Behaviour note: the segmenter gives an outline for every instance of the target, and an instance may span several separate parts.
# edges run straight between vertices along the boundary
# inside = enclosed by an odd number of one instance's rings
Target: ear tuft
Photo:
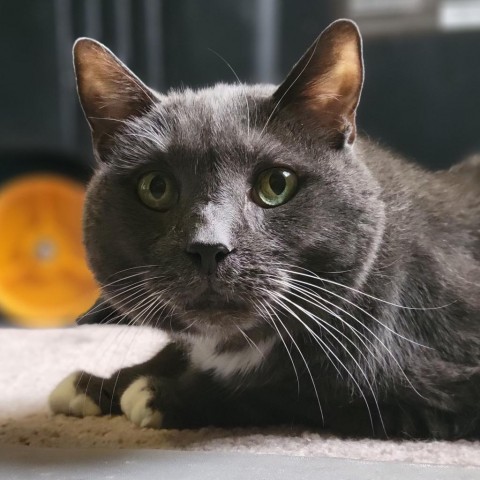
[[[285,80],[275,93],[274,98],[278,109],[289,107],[312,118],[315,125],[325,130],[331,138],[334,145],[342,145],[346,143],[353,143],[355,136],[355,116],[363,84],[364,74],[362,52],[362,40],[357,26],[353,21],[342,19],[334,22],[326,28],[293,68]]]
[[[80,38],[74,43],[73,54],[78,93],[83,110],[91,128],[95,147],[98,147],[104,137],[112,134],[128,118],[141,115],[155,102],[155,93],[142,83],[139,78],[124,65],[110,50],[100,43],[92,39],[86,38]]]

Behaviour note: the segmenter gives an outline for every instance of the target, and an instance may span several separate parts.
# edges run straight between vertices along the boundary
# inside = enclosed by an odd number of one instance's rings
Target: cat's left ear
[[[130,118],[144,114],[155,102],[155,93],[150,89],[107,48],[97,41],[87,38],[80,38],[75,43],[73,49],[74,64],[78,91],[81,104],[92,131],[92,136],[95,149],[100,152],[116,130],[122,126],[124,121]]]
[[[274,94],[275,105],[277,110],[285,108],[293,109],[294,113],[301,116],[302,121],[311,121],[314,128],[320,128],[327,136],[330,143],[337,148],[354,142],[356,133],[355,116],[363,84],[364,74],[361,36],[357,26],[353,21],[341,19],[336,21],[326,28],[293,68],[284,81]]]

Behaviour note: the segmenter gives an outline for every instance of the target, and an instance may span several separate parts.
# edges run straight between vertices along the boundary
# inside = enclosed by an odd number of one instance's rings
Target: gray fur
[[[307,115],[276,102],[274,86],[220,85],[208,89],[172,91],[159,97],[143,114],[126,119],[111,137],[88,189],[85,214],[85,239],[90,265],[103,289],[103,296],[116,313],[109,318],[154,326],[170,332],[183,360],[197,338],[216,336],[219,352],[240,350],[250,336],[252,343],[274,336],[281,337],[260,369],[222,381],[187,365],[183,374],[158,373],[163,367],[134,368],[125,373],[125,387],[140,372],[156,376],[156,388],[174,392],[158,401],[167,413],[165,426],[233,425],[298,422],[351,434],[451,438],[479,436],[480,365],[480,189],[478,161],[449,171],[429,172],[364,138],[357,138],[353,145],[331,146],[328,131],[316,128]],[[299,175],[299,190],[287,204],[266,210],[253,203],[249,192],[259,172],[272,165],[288,167]],[[146,208],[136,196],[136,183],[141,172],[164,170],[178,181],[179,201],[171,210],[161,213]],[[211,243],[220,242],[235,250],[226,257],[209,283],[217,293],[212,295],[185,251],[190,241],[200,238]],[[181,406],[193,395],[206,399],[196,415]],[[146,280],[137,290],[120,290],[140,279]]]

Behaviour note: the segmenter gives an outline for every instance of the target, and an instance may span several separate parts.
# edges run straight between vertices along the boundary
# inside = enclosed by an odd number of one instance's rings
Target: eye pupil
[[[297,190],[297,177],[295,173],[289,169],[278,167],[274,167],[260,173],[252,190],[252,200],[260,206],[264,208],[270,208],[282,205],[290,200],[295,194]]]
[[[154,198],[158,199],[162,198],[166,191],[167,186],[165,180],[161,176],[157,175],[152,179],[150,184],[149,187],[150,192]]]
[[[269,185],[272,191],[277,195],[281,195],[284,191],[286,187],[286,180],[283,174],[279,172],[273,172],[270,177],[269,180]]]
[[[178,199],[178,191],[172,177],[159,172],[150,172],[141,177],[137,185],[137,193],[140,199],[146,206],[158,211],[164,212],[172,208]]]

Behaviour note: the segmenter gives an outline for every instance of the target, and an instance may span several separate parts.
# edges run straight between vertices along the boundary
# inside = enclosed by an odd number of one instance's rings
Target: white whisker
[[[298,268],[305,271],[310,273],[304,273],[280,268],[278,269],[287,273],[303,276],[319,280],[323,282],[333,284],[342,288],[344,288],[374,300],[388,305],[407,310],[427,311],[432,310],[437,310],[445,308],[453,304],[454,302],[449,303],[444,305],[433,307],[410,307],[402,305],[397,304],[374,296],[357,289],[348,286],[319,276],[315,273],[305,268],[296,266],[290,265],[290,267]]]
[[[309,314],[311,313],[283,295],[278,293],[273,293],[274,300],[278,303],[299,321],[305,329],[309,332],[319,345],[322,344],[337,361],[354,383],[363,399],[367,409],[372,428],[374,430],[374,425],[373,418],[369,404],[365,394],[359,383],[355,377],[334,351],[326,345],[322,338],[320,337],[289,307],[282,300],[284,300],[290,303],[304,313]],[[373,399],[375,403],[383,429],[385,430],[379,405],[372,386],[365,373],[354,357],[342,343],[339,339],[337,339],[330,331],[330,334],[352,359],[360,370],[366,381],[372,393]],[[322,328],[326,328],[324,324]],[[328,328],[324,330],[328,332]],[[278,297],[282,299],[281,301]]]
[[[262,302],[260,304],[264,310],[268,317],[268,319],[266,318],[259,312],[262,317],[274,328],[278,335],[283,345],[284,346],[293,368],[297,383],[297,394],[300,395],[300,382],[298,372],[293,359],[291,352],[286,343],[284,338],[274,320],[271,313],[268,310],[269,305]],[[276,315],[276,312],[272,309],[272,313]]]
[[[311,381],[315,394],[319,408],[323,425],[325,422],[324,415],[315,381],[313,375],[306,359],[303,353],[284,323],[282,321],[279,316],[275,313],[276,318],[287,334],[301,357],[304,363]],[[263,290],[268,294],[272,298],[270,294],[267,290]],[[272,300],[277,301],[277,298]]]
[[[306,285],[329,294],[351,305],[355,308],[359,310],[373,320],[378,324],[394,335],[410,343],[419,347],[429,349],[433,349],[428,346],[415,341],[397,332],[387,325],[386,325],[379,320],[370,313],[352,301],[342,296],[323,287],[299,280],[293,279],[292,278],[292,282],[301,284]]]
[[[397,359],[393,354],[393,353],[381,339],[368,327],[362,322],[354,316],[349,312],[340,307],[333,303],[323,298],[322,297],[322,301],[327,303],[331,305],[339,310],[351,318],[358,323],[370,333],[379,343],[383,347],[395,364],[399,369],[402,375],[413,390],[416,394],[425,399],[418,391],[412,383],[405,372]],[[337,318],[338,318],[347,325],[351,327],[351,325],[343,319],[333,312],[331,313]],[[365,335],[362,336],[366,339],[368,338]],[[369,341],[373,347],[373,342]]]
[[[315,46],[312,51],[312,52],[305,65],[294,80],[288,87],[275,105],[272,111],[268,117],[266,122],[263,128],[260,133],[260,136],[262,136],[278,108],[285,97],[290,90],[296,83],[309,65],[314,56],[318,44],[315,44]]]
[[[248,99],[246,93],[245,87],[240,80],[240,79],[236,72],[233,68],[231,64],[221,55],[213,49],[209,49],[210,51],[223,61],[233,74],[235,77],[237,81],[239,86],[242,87],[242,93],[245,101],[247,112],[247,137],[250,137],[250,111]]]

